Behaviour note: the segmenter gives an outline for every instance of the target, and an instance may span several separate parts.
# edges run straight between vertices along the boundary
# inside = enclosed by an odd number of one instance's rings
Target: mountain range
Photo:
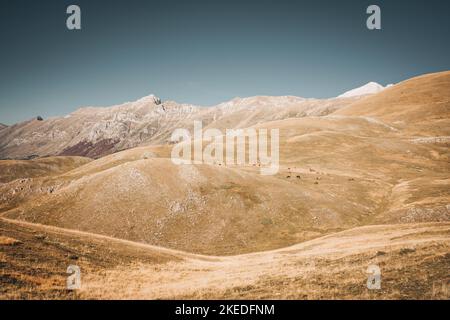
[[[75,155],[96,158],[122,150],[144,145],[169,143],[170,134],[177,128],[191,128],[194,120],[201,120],[204,126],[221,129],[230,128],[243,128],[269,121],[312,116],[324,116],[349,105],[361,98],[356,93],[349,98],[309,99],[292,96],[259,96],[244,98],[236,98],[212,107],[202,107],[170,101],[162,101],[154,95],[149,95],[138,100],[108,107],[85,107],[63,117],[54,117],[43,120],[37,118],[7,127],[0,134],[0,159],[27,159],[36,157],[62,155]],[[364,90],[364,94],[368,94],[369,90]]]

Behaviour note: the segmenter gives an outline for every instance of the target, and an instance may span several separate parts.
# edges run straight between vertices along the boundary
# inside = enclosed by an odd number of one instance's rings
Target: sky
[[[420,74],[450,70],[450,18],[450,0],[421,1],[401,0],[390,1],[340,0],[289,1],[283,0],[224,1],[166,0],[150,1],[134,0],[119,1],[109,0],[0,0],[0,123],[11,124],[41,115],[45,118],[67,114],[83,106],[106,106],[134,100],[153,93],[162,99],[205,106],[214,105],[233,98],[260,95],[292,95],[304,97],[325,98],[331,97],[374,80],[383,85],[399,82]],[[68,30],[66,26],[66,7],[76,3],[81,9],[81,30]],[[381,30],[368,30],[366,26],[366,7],[376,3],[381,9]]]

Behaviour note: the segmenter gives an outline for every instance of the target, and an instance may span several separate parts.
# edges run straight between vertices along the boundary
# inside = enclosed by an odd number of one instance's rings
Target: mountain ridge
[[[182,104],[172,101],[162,101],[154,95],[150,95],[137,100],[108,107],[83,107],[63,117],[54,117],[41,121],[34,119],[22,122],[6,128],[0,132],[0,158],[7,159],[25,159],[31,156],[45,156],[66,155],[87,156],[96,158],[122,150],[148,144],[168,144],[173,131],[177,128],[192,128],[194,120],[203,121],[204,127],[227,128],[241,128],[267,121],[283,119],[292,117],[321,116],[331,113],[353,102],[359,98],[339,99],[307,99],[290,96],[258,96],[246,98],[237,98],[213,107],[200,107],[188,104]]]

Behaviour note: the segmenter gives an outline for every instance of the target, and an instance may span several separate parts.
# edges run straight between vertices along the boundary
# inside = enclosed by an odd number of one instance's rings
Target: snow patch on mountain
[[[382,91],[388,87],[392,86],[392,84],[385,87],[375,82],[370,82],[360,87],[353,89],[342,94],[337,97],[340,98],[346,98],[359,96],[378,93]]]

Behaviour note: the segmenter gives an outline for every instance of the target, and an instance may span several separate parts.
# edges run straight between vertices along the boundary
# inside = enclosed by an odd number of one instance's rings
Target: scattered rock
[[[156,156],[153,152],[147,151],[142,155],[142,159],[146,159],[155,158]]]
[[[264,226],[270,225],[274,224],[273,223],[272,219],[268,218],[264,218],[261,220],[261,224],[266,225]]]
[[[403,255],[415,252],[416,251],[415,249],[407,248],[403,248],[400,250],[400,254]]]

